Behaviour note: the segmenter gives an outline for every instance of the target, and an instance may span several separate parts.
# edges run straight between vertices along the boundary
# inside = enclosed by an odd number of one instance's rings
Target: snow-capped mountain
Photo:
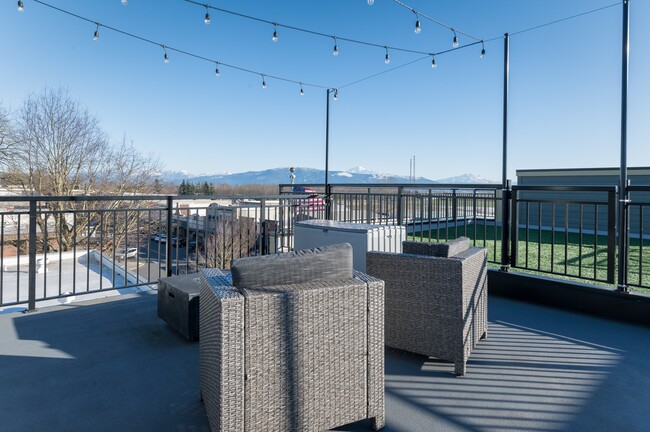
[[[436,180],[437,183],[450,184],[496,184],[500,183],[499,181],[485,178],[479,175],[475,175],[470,173],[466,173],[461,175],[442,179]]]
[[[180,184],[184,180],[195,183],[201,183],[206,182],[216,184],[222,183],[235,185],[250,184],[286,184],[291,183],[289,167],[282,167],[258,171],[251,171],[239,173],[228,173],[193,175],[186,171],[166,171],[161,174],[161,178],[168,182]],[[435,181],[422,177],[418,177],[412,181],[406,176],[383,173],[359,166],[343,171],[330,171],[328,181],[334,184],[340,183],[345,184],[357,183],[361,184],[376,183],[434,183],[457,184],[495,184],[499,182],[469,173],[458,176],[442,179]],[[311,168],[300,168],[295,169],[295,184],[322,184],[324,180],[324,170]]]
[[[287,184],[291,182],[289,167],[283,167],[259,171],[252,171],[240,173],[234,173],[210,175],[204,175],[189,177],[181,177],[175,182],[179,183],[183,180],[194,182],[205,182],[217,184],[224,183],[236,185],[247,184]],[[328,180],[332,183],[409,183],[408,176],[401,176],[376,172],[360,167],[344,171],[330,171]],[[295,168],[295,184],[322,184],[324,180],[324,170],[309,168]],[[434,183],[433,181],[419,176],[414,182],[419,183]]]

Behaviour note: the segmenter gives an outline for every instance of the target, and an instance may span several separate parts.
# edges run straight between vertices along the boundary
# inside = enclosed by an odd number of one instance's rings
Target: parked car
[[[125,249],[122,249],[114,255],[119,259],[129,258],[133,258],[137,256],[138,254],[138,248],[134,247],[130,247]]]
[[[166,233],[156,233],[151,236],[152,241],[165,242],[167,241]]]

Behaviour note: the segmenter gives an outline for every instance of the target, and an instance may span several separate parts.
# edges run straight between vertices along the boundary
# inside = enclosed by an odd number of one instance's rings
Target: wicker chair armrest
[[[201,394],[212,430],[243,430],[244,424],[244,298],[218,270],[208,269],[202,271],[201,280],[199,310],[199,366]]]

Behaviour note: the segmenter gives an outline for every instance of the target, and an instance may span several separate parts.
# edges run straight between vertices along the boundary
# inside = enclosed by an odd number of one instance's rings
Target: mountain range
[[[160,174],[160,179],[168,183],[179,184],[184,180],[193,183],[203,183],[240,185],[245,184],[286,184],[291,183],[289,167],[282,167],[258,171],[251,171],[239,173],[229,173],[194,175],[186,171],[165,171]],[[343,171],[329,171],[329,182],[334,184],[369,183],[443,183],[466,184],[477,184],[498,183],[497,181],[488,179],[468,173],[458,176],[436,180],[432,180],[424,177],[417,177],[412,180],[407,176],[388,174],[370,170],[362,167],[356,167]],[[295,173],[295,184],[321,184],[324,179],[324,170],[311,168],[296,168]]]

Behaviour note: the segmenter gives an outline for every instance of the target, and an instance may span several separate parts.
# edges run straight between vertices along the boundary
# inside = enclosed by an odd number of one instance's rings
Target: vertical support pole
[[[173,209],[173,196],[167,196],[167,240],[165,249],[166,271],[167,277],[172,276],[172,239],[173,235],[172,233],[173,225],[172,227]],[[198,230],[196,235],[197,247],[198,251]],[[186,220],[189,228],[189,212]]]
[[[326,219],[329,220],[331,219],[331,207],[329,189],[329,184],[328,180],[329,176],[329,124],[330,102],[330,95],[331,89],[326,89],[326,129],[325,152],[325,177],[324,181],[325,191],[325,195]]]
[[[503,136],[503,145],[502,168],[502,185],[504,189],[507,188],[507,149],[508,127],[508,102],[509,80],[509,33],[504,33],[504,67],[503,74],[504,72],[503,95],[503,128],[502,132]]]
[[[511,249],[509,250],[511,239],[511,230],[514,234],[512,236],[516,242],[516,230],[518,229],[518,224],[516,218],[510,218],[510,211],[511,207],[510,202],[512,196],[512,207],[513,215],[516,215],[516,192],[512,192],[511,181],[506,179],[505,186],[502,190],[502,211],[501,250],[501,265],[500,270],[504,272],[508,272],[512,261],[511,254],[516,257],[516,244],[513,244]]]
[[[620,154],[619,195],[618,218],[618,282],[617,287],[618,291],[628,293],[627,278],[628,242],[628,212],[629,196],[627,188],[627,107],[628,85],[629,45],[629,8],[630,0],[623,0],[623,7],[622,63],[621,88],[621,131]]]
[[[616,250],[616,199],[617,193],[615,189],[608,192],[607,207],[607,264],[607,282],[611,284],[615,284]]]
[[[267,242],[266,239],[267,231],[265,225],[266,219],[265,221],[266,207],[266,199],[262,198],[261,202],[260,226],[258,239],[258,248],[260,255],[265,255]]]
[[[37,247],[36,243],[37,233],[37,204],[36,199],[32,197],[29,204],[29,245],[28,243],[29,250],[28,252],[29,256],[28,289],[28,307],[27,312],[31,312],[36,310],[36,251]]]
[[[403,187],[399,185],[397,193],[397,226],[402,225],[402,206],[403,208],[402,201]]]
[[[371,224],[371,197],[371,188],[367,188],[367,193],[366,204],[367,202],[366,209],[366,222],[367,224]]]

